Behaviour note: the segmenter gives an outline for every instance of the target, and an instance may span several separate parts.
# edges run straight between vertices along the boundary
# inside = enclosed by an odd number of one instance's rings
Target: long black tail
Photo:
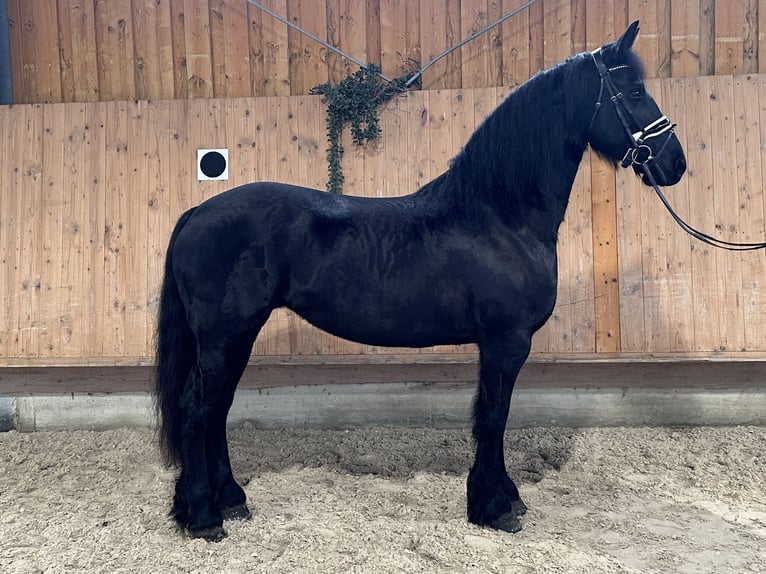
[[[189,218],[193,208],[180,217],[172,233],[166,255],[165,270],[160,296],[156,340],[156,362],[155,391],[156,409],[159,425],[159,439],[161,452],[166,463],[170,465],[179,465],[181,458],[181,432],[179,416],[179,400],[190,372],[196,360],[196,342],[186,318],[186,312],[179,294],[178,288],[172,268],[172,252],[178,234]]]

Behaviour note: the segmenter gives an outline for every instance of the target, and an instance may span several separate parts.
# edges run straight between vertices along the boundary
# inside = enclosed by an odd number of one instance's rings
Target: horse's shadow
[[[264,473],[277,472],[296,467],[321,468],[349,475],[374,475],[387,478],[407,478],[419,472],[439,474],[460,475],[469,471],[474,459],[474,443],[469,429],[398,428],[383,427],[346,430],[324,430],[294,429],[264,430],[248,424],[229,431],[229,439],[233,469],[240,479],[246,482]],[[506,432],[505,456],[508,473],[516,482],[537,483],[550,473],[558,471],[569,459],[575,433],[572,429],[511,429]]]

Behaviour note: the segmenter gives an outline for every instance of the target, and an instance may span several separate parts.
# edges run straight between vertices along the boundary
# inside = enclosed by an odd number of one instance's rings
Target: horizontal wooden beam
[[[763,387],[766,373],[766,360],[715,360],[607,361],[600,358],[589,361],[529,361],[520,372],[518,388],[605,388],[674,388],[699,387],[713,389],[751,388]],[[324,385],[421,383],[442,388],[472,386],[477,381],[477,366],[475,362],[457,362],[419,363],[334,363],[250,364],[239,383],[239,389],[259,389]],[[148,392],[152,389],[153,366],[0,367],[0,395],[61,393],[107,393]]]

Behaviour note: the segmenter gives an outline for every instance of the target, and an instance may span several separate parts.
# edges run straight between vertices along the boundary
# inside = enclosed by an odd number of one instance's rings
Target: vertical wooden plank
[[[381,0],[367,0],[366,27],[366,57],[365,61],[369,64],[374,64],[381,67],[381,37],[380,14],[380,4]]]
[[[538,2],[528,7],[529,17],[528,25],[529,61],[529,76],[533,75],[544,68],[545,38],[544,30],[545,10],[544,2]]]
[[[407,161],[407,144],[406,121],[402,121],[405,116],[402,107],[407,99],[406,95],[392,99],[386,104],[381,115],[383,126],[385,176],[378,185],[382,197],[393,197],[402,195],[412,192],[407,181],[402,179],[402,171]]]
[[[462,84],[463,88],[485,87],[492,84],[490,78],[490,61],[492,56],[489,32],[464,45],[460,50],[462,75]],[[489,17],[487,0],[461,0],[460,6],[461,16],[461,33],[463,37],[468,37],[487,26]]]
[[[127,103],[127,134],[123,182],[135,182],[124,190],[120,198],[120,218],[117,225],[121,225],[124,238],[124,248],[117,255],[124,309],[124,339],[120,356],[135,359],[144,356],[149,338],[147,329],[148,283],[148,267],[146,261],[148,250],[148,207],[151,181],[150,170],[155,176],[158,168],[154,162],[157,152],[154,130],[158,127],[151,120],[151,106],[149,102],[139,100]]]
[[[326,0],[327,34],[327,41],[334,46],[340,48],[341,44],[341,34],[342,4],[342,0]],[[344,64],[344,58],[335,52],[328,50],[327,55],[328,78],[331,84],[337,84],[347,75],[343,73]]]
[[[64,116],[71,111],[60,105],[45,105],[43,109],[43,128],[41,165],[43,170],[42,207],[38,215],[37,224],[41,249],[39,263],[40,284],[39,313],[39,356],[45,357],[60,356],[61,331],[60,300],[63,295],[61,281],[62,233],[62,213],[64,209],[63,161],[65,133]]]
[[[757,25],[758,33],[757,38],[758,42],[757,47],[757,73],[766,73],[766,7],[763,6],[761,2],[757,2]]]
[[[544,18],[543,23],[544,45],[543,66],[547,68],[563,60],[573,53],[572,38],[572,17],[570,0],[546,0],[544,4]]]
[[[196,175],[195,163],[196,153],[189,140],[189,124],[195,121],[190,116],[190,101],[176,101],[170,110],[169,126],[171,130],[169,146],[167,151],[170,174],[170,196],[169,200],[170,220],[166,235],[168,240],[178,218],[193,205],[192,192],[192,180]]]
[[[210,45],[213,88],[213,97],[222,98],[228,95],[226,44],[227,40],[223,22],[225,7],[225,0],[208,0],[209,10],[209,23]]]
[[[170,29],[172,49],[172,60],[173,94],[175,99],[184,99],[189,97],[188,71],[186,51],[185,10],[185,5],[184,0],[168,0],[169,4],[170,20]]]
[[[682,352],[693,348],[695,338],[693,317],[695,313],[695,305],[692,278],[692,261],[690,237],[675,224],[659,202],[655,200],[655,217],[662,219],[667,231],[667,251],[666,272],[668,279],[668,292],[669,352]],[[688,105],[686,99],[686,83],[681,79],[672,79],[662,80],[662,110],[670,119],[682,121]],[[692,215],[690,211],[688,179],[684,177],[675,186],[664,187],[664,193],[678,214],[685,220],[690,220]],[[684,150],[689,149],[685,126],[675,132]]]
[[[343,149],[343,155],[341,159],[343,178],[342,193],[345,195],[364,195],[365,177],[365,173],[364,148],[354,144],[349,126],[347,125],[343,130],[340,138],[340,142]],[[327,173],[324,179],[324,184],[319,188],[326,189]],[[325,139],[325,149],[329,145]],[[324,116],[325,109],[323,104],[322,111]]]
[[[384,197],[386,192],[386,180],[390,172],[385,162],[386,156],[386,146],[389,139],[386,130],[387,119],[385,113],[386,106],[379,108],[379,124],[382,132],[377,139],[365,145],[363,152],[364,166],[364,176],[365,180],[363,194],[367,197]],[[321,142],[324,133],[323,125],[315,123],[308,132],[315,134],[316,142]],[[320,154],[320,159],[317,164],[326,163],[326,155]],[[318,172],[323,175],[324,167],[319,167]],[[313,188],[318,186],[312,183]],[[321,145],[320,149],[325,148]]]
[[[95,18],[93,1],[72,4],[69,0],[58,0],[59,33],[61,68],[62,100],[66,102],[78,102],[95,101],[99,99],[96,40],[95,33]]]
[[[700,0],[695,1],[671,2],[671,73],[673,77],[694,76],[699,75],[700,67],[699,57],[700,45]]]
[[[39,88],[37,103],[57,103],[62,101],[59,36],[58,31],[58,14],[55,6],[51,6],[51,0],[32,0],[22,3],[26,6],[34,4],[35,31],[39,34],[34,39],[36,46],[38,73],[37,79]]]
[[[669,238],[671,231],[667,218],[660,217],[659,205],[654,196],[645,190],[641,197],[643,262],[644,323],[647,334],[648,352],[668,352],[671,343],[669,298],[672,279],[668,269],[668,262],[670,257]],[[663,109],[663,96],[660,83],[655,79],[646,80],[647,91],[653,96],[659,107]]]
[[[461,150],[473,133],[476,127],[474,110],[475,106],[475,89],[453,91],[450,98],[451,116],[452,152],[452,157],[456,156]]]
[[[615,7],[611,4],[604,6],[600,0],[586,0],[586,50],[593,50],[615,39]]]
[[[587,0],[572,0],[571,5],[571,18],[572,22],[571,31],[573,53],[580,53],[587,50]]]
[[[422,47],[421,40],[421,0],[405,0],[405,37],[406,46],[404,62],[406,67],[413,63],[413,69],[417,69],[421,66],[425,65],[426,61]],[[422,77],[420,82],[422,85]]]
[[[421,37],[421,55],[424,65],[439,54],[456,43],[461,39],[460,20],[460,0],[434,0],[430,2],[421,2],[420,11]],[[423,89],[456,88],[461,86],[461,59],[460,52],[455,51],[439,60],[422,75]]]
[[[5,169],[0,170],[0,211],[3,215],[0,219],[0,262],[4,268],[0,280],[0,342],[0,358],[4,360],[18,355],[18,344],[19,322],[18,315],[20,299],[19,260],[21,229],[20,223],[22,194],[10,192],[15,189],[21,189],[20,182],[22,171],[20,161],[23,156],[21,132],[23,128],[23,111],[26,106],[0,106],[0,152],[4,160]]]
[[[134,97],[140,99],[170,99],[174,97],[173,62],[173,51],[171,25],[171,13],[169,0],[159,0],[152,2],[133,0],[132,25],[135,43],[136,91]]]
[[[502,66],[502,85],[509,87],[517,86],[530,77],[530,43],[529,32],[530,14],[529,10],[524,10],[504,22],[501,26],[503,59]],[[502,13],[506,14],[522,5],[523,0],[502,0]]]
[[[406,39],[407,27],[407,8],[408,2],[404,0],[380,0],[380,39],[381,45],[380,64],[382,73],[392,78],[401,76],[409,69],[407,59],[407,43]]]
[[[24,55],[21,36],[22,34],[22,22],[20,8],[20,0],[7,0],[9,45],[11,72],[11,77],[13,93],[13,101],[18,104],[27,103],[26,97],[24,91],[25,76]]]
[[[128,289],[127,251],[131,248],[129,242],[129,232],[127,228],[130,206],[129,190],[121,183],[129,177],[130,166],[127,161],[129,112],[127,102],[107,102],[106,112],[105,192],[104,229],[104,307],[103,353],[105,357],[118,357],[123,356],[126,342],[126,320]]]
[[[407,165],[406,178],[411,190],[415,191],[432,179],[430,170],[431,166],[430,140],[427,133],[427,128],[429,121],[430,105],[429,92],[424,91],[410,94],[407,101],[409,110],[407,132],[408,141],[407,142],[408,156],[410,160]]]
[[[255,99],[247,98],[236,98],[223,102],[228,146],[229,146],[229,187],[234,187],[256,180],[256,166],[259,162],[258,158],[263,152],[257,139],[262,127],[254,114]]]
[[[210,27],[213,76],[213,92],[216,97],[245,97],[251,94],[249,35],[247,3],[222,0],[210,0]]]
[[[329,78],[327,63],[327,53],[325,48],[313,41],[303,36],[303,85],[300,91],[291,90],[292,95],[306,95],[312,87],[327,82]],[[326,5],[319,4],[306,0],[301,0],[300,11],[300,20],[305,29],[322,39],[326,40],[327,21],[326,16]]]
[[[296,30],[290,29],[288,33],[290,74],[290,95],[306,95],[312,87],[327,82],[329,77],[326,61],[327,55],[323,47]],[[322,39],[327,41],[327,22],[326,5],[313,2],[309,0],[292,0],[286,4],[288,17],[292,22]]]
[[[58,36],[57,10],[55,6],[51,9],[48,0],[24,0],[13,6],[9,5],[9,18],[18,24],[18,36],[22,65],[20,98],[14,98],[17,103],[29,103],[60,102],[62,97]]]
[[[16,158],[22,171],[18,189],[25,189],[20,203],[21,211],[19,215],[20,242],[18,255],[19,269],[18,277],[19,335],[18,356],[25,358],[38,357],[40,352],[40,319],[41,315],[40,300],[41,283],[40,264],[42,253],[40,232],[40,223],[43,219],[44,201],[43,174],[43,109],[40,105],[24,106],[23,124],[18,144],[24,155]]]
[[[614,28],[611,40],[615,39],[621,35],[632,21],[630,18],[630,0],[616,0],[612,3],[614,14]]]
[[[757,73],[759,68],[759,9],[759,0],[744,0],[744,18],[743,43],[743,73]]]
[[[95,0],[95,14],[97,51],[97,62],[99,81],[100,99],[105,100],[125,100],[135,98],[136,92],[135,76],[136,66],[134,59],[134,41],[132,27],[132,18],[130,2],[114,2],[107,0]]]
[[[641,31],[634,44],[634,48],[641,58],[644,64],[646,76],[650,78],[669,77],[671,69],[671,57],[670,0],[658,0],[654,2],[637,2],[629,3],[629,21],[639,20]]]
[[[612,164],[589,151],[590,161],[590,184],[592,196],[593,254],[595,341],[596,352],[619,352],[620,334],[620,326],[619,315],[620,305],[617,230],[615,172]]]
[[[619,350],[624,353],[633,353],[646,352],[648,348],[645,323],[644,302],[644,284],[641,200],[646,191],[632,170],[619,168],[615,173],[617,227],[619,294],[620,316],[620,341]]]
[[[713,161],[713,178],[715,194],[715,226],[719,237],[728,241],[741,241],[743,235],[739,220],[739,195],[732,183],[736,181],[735,132],[733,118],[734,106],[733,79],[727,76],[716,76],[711,79],[711,127],[716,139]],[[742,274],[740,259],[720,250],[716,254],[718,274],[717,283],[719,298],[720,350],[739,351],[744,348],[744,312],[742,295],[739,291],[741,286]]]
[[[361,62],[367,62],[367,15],[366,4],[349,0],[328,0],[326,13],[327,19],[327,38],[329,43]],[[337,84],[346,77],[353,74],[358,70],[358,66],[351,61],[329,50],[326,56],[328,68],[329,80],[332,84]]]
[[[183,7],[183,22],[184,42],[187,97],[194,98],[213,98],[214,92],[212,50],[210,32],[210,24],[209,5],[206,0],[185,0]]]
[[[713,75],[715,72],[715,39],[716,35],[715,26],[715,6],[716,0],[699,0],[700,4],[700,10],[699,12],[700,22],[699,75]]]
[[[591,167],[589,163],[591,155],[585,155],[570,195],[570,203],[567,216],[567,223],[570,236],[569,266],[572,277],[570,292],[570,304],[572,319],[571,346],[573,353],[595,353],[595,302],[594,279],[592,202],[590,181]]]
[[[711,123],[711,89],[710,78],[695,78],[684,79],[686,87],[686,110],[682,127],[686,135],[687,145],[685,149],[688,166],[686,177],[689,191],[689,212],[694,215],[689,222],[693,227],[717,235],[715,228],[716,218],[714,209],[715,187],[713,176],[714,149],[716,140]],[[692,239],[691,245],[692,287],[694,303],[693,321],[695,338],[692,350],[707,352],[718,350],[719,342],[718,301],[717,280],[718,272],[715,248]]]
[[[745,18],[745,5],[749,4],[749,0],[715,0],[715,14],[714,18],[715,28],[715,74],[737,74],[743,72],[744,60],[744,47],[746,23]]]
[[[438,90],[429,94],[429,101],[427,133],[430,143],[429,165],[430,179],[434,178],[446,171],[449,161],[454,154],[452,146],[453,137],[452,133],[451,108],[449,92]]]
[[[266,79],[265,68],[265,60],[264,25],[264,19],[273,18],[255,6],[248,3],[246,9],[247,10],[248,34],[248,45],[250,53],[250,91],[252,96],[257,97],[265,95],[264,91]]]
[[[322,189],[326,178],[326,134],[324,110],[324,105],[320,96],[302,96],[297,101],[296,117],[299,128],[297,143],[297,152],[299,160],[299,176],[303,186]]]
[[[7,355],[6,349],[7,341],[11,334],[8,325],[7,314],[12,303],[11,292],[6,284],[7,275],[13,272],[13,267],[15,263],[15,256],[11,253],[10,244],[12,240],[9,234],[9,229],[13,224],[15,217],[11,195],[7,190],[11,189],[10,182],[6,181],[6,170],[0,170],[0,213],[5,214],[0,220],[0,268],[2,272],[0,276],[0,366],[4,366]],[[12,123],[11,106],[0,106],[0,134],[7,134]],[[7,135],[0,135],[0,152],[7,162],[9,154],[6,142]]]
[[[103,358],[105,353],[106,313],[107,298],[105,277],[107,256],[106,247],[106,221],[107,173],[106,169],[107,145],[107,110],[110,104],[98,103],[89,103],[85,105],[86,121],[85,139],[84,143],[87,162],[84,166],[86,203],[86,217],[84,231],[87,247],[86,263],[87,267],[87,312],[85,322],[87,326],[87,333],[84,345],[88,357]]]
[[[56,262],[60,268],[60,280],[58,317],[60,336],[58,356],[67,357],[87,357],[85,349],[87,324],[85,323],[87,308],[86,246],[85,241],[88,195],[86,191],[86,181],[85,168],[87,160],[85,153],[86,127],[86,112],[84,103],[63,107],[60,112],[64,120],[64,135],[62,155],[62,175],[61,244],[60,259]]]
[[[287,25],[251,6],[250,11],[252,19],[252,32],[251,37],[256,42],[260,42],[260,52],[262,56],[262,68],[253,69],[254,83],[253,94],[257,96],[269,96],[288,95],[290,91],[290,54],[288,46],[288,30]],[[265,0],[261,3],[273,12],[286,17],[288,13],[287,0]]]
[[[358,2],[354,0],[341,0],[339,17],[340,47],[344,52],[363,62],[369,62],[366,52],[367,48],[367,21],[366,2]],[[351,75],[357,71],[358,66],[347,59],[341,58],[341,78]]]
[[[766,108],[761,99],[766,83],[763,78],[744,76],[735,78],[735,116],[737,175],[740,214],[739,219],[743,232],[742,236],[745,242],[764,242],[766,225],[764,214],[764,195],[762,183],[762,137]],[[745,346],[747,350],[764,349],[766,338],[761,327],[766,321],[766,300],[764,289],[766,285],[766,254],[761,250],[740,254],[742,274],[742,289],[744,312]]]
[[[175,132],[171,123],[170,110],[172,102],[166,100],[157,102],[145,102],[143,106],[143,121],[146,127],[143,146],[141,150],[143,157],[140,161],[146,187],[144,198],[146,202],[146,253],[145,257],[146,275],[144,302],[144,311],[146,318],[144,339],[134,351],[143,359],[150,360],[153,355],[153,345],[161,283],[164,273],[165,254],[169,237],[170,219],[171,184],[172,178],[169,168],[169,151]]]

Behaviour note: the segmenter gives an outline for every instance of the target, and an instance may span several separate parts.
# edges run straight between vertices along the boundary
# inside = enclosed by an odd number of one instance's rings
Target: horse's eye
[[[644,87],[637,87],[633,89],[632,89],[630,93],[631,98],[635,100],[639,100],[643,98],[645,92],[643,88]]]

